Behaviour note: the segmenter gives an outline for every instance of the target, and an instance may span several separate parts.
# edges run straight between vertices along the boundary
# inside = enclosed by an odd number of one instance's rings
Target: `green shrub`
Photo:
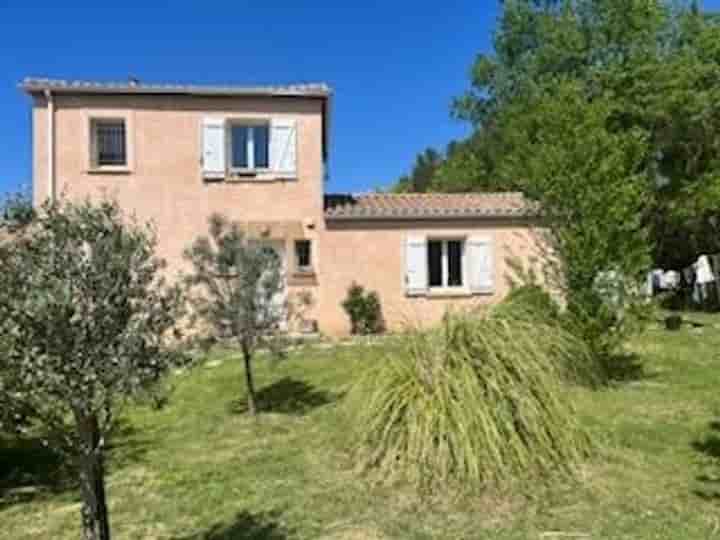
[[[363,470],[382,479],[407,481],[424,491],[449,487],[476,490],[492,487],[503,488],[517,481],[568,473],[590,453],[591,446],[588,436],[578,425],[563,379],[563,373],[581,347],[573,338],[556,326],[539,323],[502,309],[483,317],[470,313],[449,314],[441,328],[410,333],[405,337],[403,351],[390,353],[386,360],[369,366],[350,391],[346,405],[353,419],[352,442],[353,455]]]
[[[346,299],[341,304],[350,319],[352,334],[361,334],[363,335],[380,333],[384,331],[384,323],[379,296],[375,291],[365,291],[364,287],[354,282],[349,287]]]
[[[503,308],[517,308],[526,310],[535,315],[547,321],[558,321],[560,318],[560,307],[548,292],[540,286],[535,284],[529,284],[513,288],[502,303]]]

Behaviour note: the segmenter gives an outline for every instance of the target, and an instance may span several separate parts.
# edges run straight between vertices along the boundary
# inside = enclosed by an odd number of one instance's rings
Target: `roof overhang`
[[[130,95],[175,96],[226,97],[257,97],[318,99],[322,100],[323,132],[323,156],[326,161],[329,153],[330,137],[330,121],[333,90],[326,83],[310,83],[270,86],[208,85],[152,84],[136,82],[110,82],[106,83],[87,81],[71,81],[43,78],[25,78],[18,86],[21,90],[30,95],[53,93],[57,95]]]

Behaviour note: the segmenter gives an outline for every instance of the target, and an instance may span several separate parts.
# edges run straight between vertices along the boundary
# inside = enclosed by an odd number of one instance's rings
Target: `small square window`
[[[232,123],[229,128],[230,150],[230,163],[231,169],[242,171],[246,170],[250,171],[269,168],[269,124],[250,124]]]
[[[126,130],[125,121],[122,119],[97,119],[92,121],[92,161],[94,166],[101,167],[122,167],[127,166],[127,151]]]
[[[312,270],[312,259],[311,240],[295,240],[295,261],[297,270],[303,272],[308,272]]]

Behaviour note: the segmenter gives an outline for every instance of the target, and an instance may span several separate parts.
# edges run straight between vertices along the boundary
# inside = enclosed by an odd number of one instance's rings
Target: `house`
[[[438,322],[449,307],[495,303],[507,293],[510,256],[528,264],[535,250],[534,214],[521,194],[372,194],[357,196],[324,194],[324,183],[331,148],[332,92],[324,83],[283,86],[201,86],[82,82],[27,78],[19,85],[32,99],[33,149],[33,186],[35,205],[49,198],[111,197],[142,220],[153,220],[157,229],[159,255],[167,260],[170,273],[187,269],[181,253],[198,235],[207,234],[207,218],[216,211],[242,223],[248,234],[266,241],[283,260],[288,294],[309,291],[314,303],[306,316],[316,321],[320,331],[333,335],[348,333],[349,323],[340,305],[353,281],[379,293],[386,322],[392,330],[407,322],[426,323]]]

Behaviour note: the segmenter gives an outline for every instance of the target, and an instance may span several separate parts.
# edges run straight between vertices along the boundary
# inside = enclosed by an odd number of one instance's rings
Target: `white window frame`
[[[248,174],[265,173],[271,171],[270,140],[272,133],[272,126],[270,120],[260,119],[253,119],[233,118],[226,121],[226,168],[232,174]],[[246,148],[248,167],[233,167],[233,147],[232,134],[233,128],[241,127],[248,128],[247,133],[247,144]],[[254,162],[255,160],[255,152],[254,129],[248,129],[265,125],[268,131],[267,148],[268,164],[264,167],[256,167]]]
[[[427,284],[428,290],[433,291],[445,290],[454,291],[465,291],[469,289],[468,282],[468,274],[466,241],[466,237],[428,237],[426,241],[427,258],[426,262],[427,266]],[[460,285],[449,285],[449,265],[448,242],[459,242],[461,246],[461,273],[462,281]],[[441,285],[430,285],[430,243],[438,241],[441,245]]]

